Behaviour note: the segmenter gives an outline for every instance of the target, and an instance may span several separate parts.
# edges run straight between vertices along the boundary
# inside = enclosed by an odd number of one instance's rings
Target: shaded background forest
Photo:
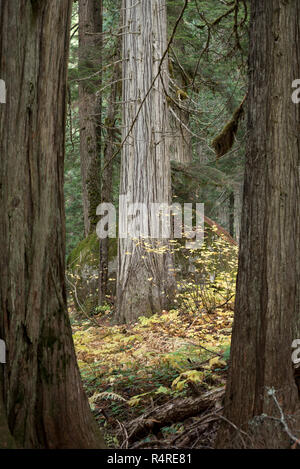
[[[179,116],[187,129],[175,120],[173,127],[174,146],[183,137],[188,165],[182,169],[179,162],[174,162],[172,173],[173,197],[180,201],[205,203],[206,215],[219,223],[237,240],[239,236],[245,145],[245,127],[241,120],[233,148],[223,158],[217,159],[212,143],[214,139],[231,120],[246,93],[247,35],[247,2],[241,2],[237,13],[232,2],[210,1],[190,2],[184,15],[184,19],[179,25],[169,54],[170,86],[172,99],[184,107]],[[78,105],[78,80],[91,75],[90,70],[78,65],[78,2],[74,2],[72,21],[69,74],[69,101],[66,140],[65,186],[67,233],[67,256],[85,236],[82,202],[82,183],[80,169],[80,145]],[[116,61],[116,47],[120,48],[119,25],[120,3],[104,1],[102,59],[97,71],[104,69],[101,79],[102,113],[101,118],[102,162],[105,143],[109,138],[107,122],[108,105],[114,79],[112,63]],[[115,151],[120,143],[121,128],[122,84],[120,63],[117,73],[117,101],[115,121]],[[182,7],[180,0],[173,0],[167,3],[169,36]],[[113,174],[112,201],[118,206],[120,159],[119,153],[113,161]],[[88,82],[96,90],[98,75]],[[173,147],[173,154],[177,151]]]
[[[85,98],[80,95],[80,86],[85,87],[98,103],[98,113],[91,117],[99,126],[96,171],[92,187],[101,187],[95,201],[103,200],[100,190],[118,208],[122,130],[122,87],[127,85],[122,78],[121,44],[125,33],[120,24],[121,2],[103,1],[103,24],[94,35],[97,41],[88,45],[90,62],[86,62],[80,39],[81,22],[77,2],[73,3],[69,67],[69,92],[66,137],[65,178],[68,286],[70,294],[70,311],[76,349],[82,375],[92,408],[100,425],[106,426],[105,437],[108,445],[114,447],[136,444],[153,444],[152,436],[141,439],[148,431],[124,439],[122,427],[140,416],[146,415],[150,403],[160,406],[179,398],[176,406],[183,406],[181,420],[176,413],[159,426],[158,433],[166,448],[176,439],[179,446],[198,445],[196,422],[193,418],[197,402],[189,408],[184,399],[190,396],[202,400],[203,393],[213,389],[213,400],[208,399],[207,406],[218,405],[222,394],[229,356],[237,264],[237,244],[239,239],[244,171],[245,141],[245,125],[242,108],[247,87],[248,13],[247,2],[189,2],[179,23],[178,18],[182,11],[183,1],[167,1],[168,38],[177,29],[168,53],[169,92],[165,98],[168,102],[171,140],[170,153],[172,172],[172,202],[201,202],[205,204],[207,241],[200,252],[185,250],[181,242],[173,244],[177,274],[177,292],[172,311],[162,311],[148,318],[140,310],[136,324],[126,326],[112,325],[115,307],[117,239],[109,240],[109,280],[105,297],[98,301],[99,241],[94,230],[99,217],[94,217],[95,209],[90,217],[94,227],[87,228],[83,205],[82,144],[80,109]],[[217,426],[213,418],[201,442],[202,446],[213,444]],[[112,158],[110,173],[106,172],[108,147]],[[159,406],[157,412],[165,412]]]
[[[99,0],[55,1],[0,0],[0,75],[8,96],[0,108],[0,210],[3,221],[0,232],[0,332],[1,342],[0,405],[0,448],[297,448],[299,444],[300,411],[299,406],[300,204],[299,90],[293,90],[300,74],[300,2],[291,0],[220,0],[208,1],[122,0],[122,4]],[[204,202],[204,242],[200,245],[187,244],[186,219],[176,236],[158,237],[157,214],[151,212],[147,221],[125,210],[142,203],[148,213],[153,203],[168,205],[172,202]],[[119,207],[131,226],[124,236],[98,239],[98,227],[105,219],[102,206]],[[158,225],[171,225],[172,217],[159,208]],[[196,220],[200,210],[189,211]],[[140,227],[138,236],[130,229]]]

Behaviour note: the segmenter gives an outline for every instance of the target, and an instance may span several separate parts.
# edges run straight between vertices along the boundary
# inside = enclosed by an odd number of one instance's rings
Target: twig
[[[280,405],[276,396],[276,392],[274,388],[270,388],[269,390],[268,388],[268,395],[273,399],[280,414],[280,419],[275,417],[269,416],[264,416],[266,417],[277,421],[281,423],[284,428],[285,431],[290,438],[292,440],[300,446],[300,438],[295,437],[291,432],[287,424],[284,413]]]
[[[120,449],[124,449],[123,448],[125,444],[125,449],[128,449],[128,442],[129,438],[128,437],[128,433],[124,425],[120,422],[118,421],[120,420],[116,419],[117,422],[123,432],[124,432],[125,438],[122,443],[120,447]]]
[[[83,308],[78,298],[76,286],[75,284],[71,284],[73,283],[66,277],[67,282],[70,284],[70,285],[73,290],[75,297],[77,303],[83,313],[88,320],[98,327],[100,327],[99,323],[88,315],[88,314]]]
[[[105,71],[109,68],[121,62],[123,62],[123,59],[120,59],[105,66],[100,70],[99,70],[88,76],[80,78],[69,80],[69,83],[76,82],[78,83],[85,80],[89,80],[99,75]]]
[[[196,347],[202,348],[203,349],[212,354],[220,357],[223,358],[223,355],[217,352],[213,351],[212,351],[201,345],[190,341],[184,341]]]
[[[236,430],[240,437],[244,446],[244,448],[246,448],[246,444],[244,439],[242,436],[242,434],[249,438],[250,439],[249,435],[245,432],[240,429],[232,422],[224,416],[223,415],[219,415],[215,414],[220,419],[224,421],[234,428]]]
[[[119,82],[122,82],[126,80],[128,80],[131,78],[123,78],[121,79],[115,80],[109,83],[96,92],[96,96],[97,96],[102,93],[105,89]],[[103,171],[104,167],[102,170]]]

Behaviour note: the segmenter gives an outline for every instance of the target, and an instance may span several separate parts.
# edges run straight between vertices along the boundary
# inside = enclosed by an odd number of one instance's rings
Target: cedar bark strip
[[[251,2],[252,11],[250,37],[248,119],[248,136],[240,249],[235,314],[231,352],[231,364],[225,403],[225,416],[236,425],[246,430],[250,429],[249,421],[263,413],[278,417],[278,410],[267,394],[267,389],[274,387],[280,397],[280,403],[285,414],[293,415],[299,408],[299,400],[291,357],[291,345],[293,340],[299,337],[300,306],[300,187],[299,174],[300,156],[299,133],[299,107],[291,101],[293,79],[300,76],[300,28],[300,5],[298,1],[261,0]],[[255,427],[261,441],[254,441],[254,446],[262,445],[269,448],[289,446],[288,436],[283,434],[281,426],[265,418],[262,425]],[[235,447],[235,430],[223,424],[218,443],[219,447]]]
[[[101,97],[96,95],[97,89],[101,87],[101,74],[97,74],[91,78],[79,82],[79,108],[80,130],[80,154],[81,168],[83,209],[85,233],[86,236],[94,230],[97,222],[96,209],[100,201],[100,161],[101,139]],[[79,70],[81,77],[90,77],[100,70],[102,66],[102,61],[101,56],[102,50],[102,24],[103,10],[102,0],[79,0]]]
[[[167,56],[161,67],[161,76],[157,79],[138,116],[130,136],[125,143],[122,152],[120,194],[127,195],[129,203],[164,203],[169,204],[171,193],[170,160],[168,130],[168,112],[164,88],[169,86],[167,73],[168,65]],[[164,0],[140,0],[123,0],[124,24],[123,59],[123,99],[124,103],[123,118],[124,127],[123,136],[125,137],[136,117],[139,106],[149,89],[157,73],[163,54],[167,48],[166,7]],[[154,248],[151,253],[130,239],[119,239],[118,267],[117,322],[131,322],[141,315],[148,315],[168,307],[174,290],[173,260],[170,251],[164,254],[154,251],[155,243],[151,236],[147,241]],[[161,240],[161,246],[168,248],[167,240]]]
[[[63,186],[65,118],[66,114],[66,73],[67,69],[71,0],[52,1],[2,0],[0,4],[0,75],[7,83],[7,103],[0,106],[0,212],[2,217],[0,227],[0,269],[1,273],[0,292],[0,335],[7,343],[7,360],[0,378],[3,389],[5,416],[11,433],[18,445],[27,448],[99,448],[103,445],[83,391],[75,355],[66,303],[65,274],[65,223]]]

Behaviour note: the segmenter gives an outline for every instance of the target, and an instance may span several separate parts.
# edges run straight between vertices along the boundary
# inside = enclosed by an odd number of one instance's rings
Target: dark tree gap
[[[0,233],[0,308],[1,314],[0,335],[7,343],[7,365],[1,365],[1,382],[3,403],[0,407],[0,425],[7,420],[11,435],[20,447],[31,448],[100,448],[104,446],[96,424],[93,419],[82,386],[75,355],[66,303],[65,274],[65,232],[63,182],[64,156],[64,135],[66,108],[66,73],[67,69],[71,0],[30,2],[26,0],[0,0],[0,76],[6,81],[8,102],[0,107],[0,209],[1,216]],[[0,444],[5,447],[7,442],[1,439]]]

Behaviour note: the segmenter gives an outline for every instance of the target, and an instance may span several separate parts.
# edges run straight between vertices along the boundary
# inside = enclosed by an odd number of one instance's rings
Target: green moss
[[[78,244],[71,252],[67,259],[67,265],[69,269],[73,271],[76,270],[76,267],[86,264],[92,267],[98,268],[97,267],[99,263],[99,239],[95,231],[86,238],[80,242]],[[117,253],[117,239],[109,239],[109,261],[116,257]]]
[[[117,255],[118,249],[118,240],[113,238],[109,239],[109,261],[113,260]]]
[[[217,158],[219,158],[226,154],[232,147],[234,143],[236,134],[238,129],[239,121],[244,112],[243,108],[246,97],[244,98],[239,106],[235,111],[231,119],[225,126],[222,130],[220,134],[212,140],[212,146],[216,153]]]
[[[79,313],[82,309],[88,314],[92,313],[98,305],[98,277],[97,273],[99,266],[99,245],[100,241],[95,231],[82,241],[73,249],[68,257],[67,262],[68,271],[70,278],[71,293],[73,297],[75,306]],[[117,239],[109,239],[109,262],[113,261],[117,254]],[[71,284],[76,284],[76,295],[74,288]],[[113,285],[110,283],[109,287]]]
[[[67,265],[70,270],[76,270],[77,265],[82,265],[86,264],[97,267],[98,263],[99,240],[95,232],[94,232],[80,242],[78,244],[71,252],[67,259]]]

